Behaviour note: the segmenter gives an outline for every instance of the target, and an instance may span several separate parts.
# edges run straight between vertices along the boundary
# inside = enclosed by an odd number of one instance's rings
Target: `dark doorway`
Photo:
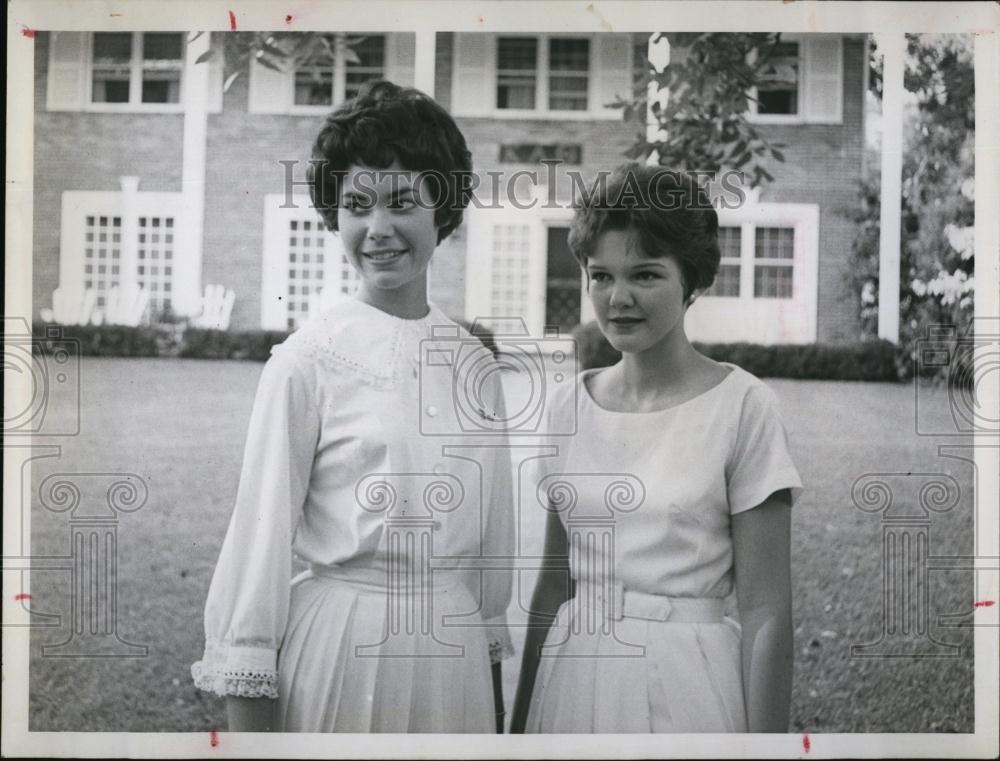
[[[581,272],[578,264],[567,246],[568,227],[547,227],[547,252],[545,326],[558,326],[561,334],[566,334],[580,322],[581,302]]]

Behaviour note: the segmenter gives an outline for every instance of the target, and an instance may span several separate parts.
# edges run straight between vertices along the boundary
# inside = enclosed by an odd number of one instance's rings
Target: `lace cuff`
[[[506,614],[501,615],[484,621],[485,625],[490,658],[491,663],[498,663],[514,655],[515,651],[506,620]]]
[[[278,683],[276,665],[276,651],[267,648],[239,647],[215,640],[208,640],[202,660],[193,664],[191,668],[192,677],[197,688],[222,696],[258,698],[264,697],[274,699],[278,698]]]

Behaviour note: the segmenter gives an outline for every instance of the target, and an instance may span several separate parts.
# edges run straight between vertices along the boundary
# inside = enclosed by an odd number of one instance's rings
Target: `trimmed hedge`
[[[55,340],[68,339],[79,341],[81,356],[132,357],[169,357],[265,361],[269,358],[272,347],[284,341],[290,334],[282,331],[243,331],[235,332],[168,325],[147,326],[93,325],[62,326],[37,321],[33,325],[34,349],[43,353],[50,351]],[[497,348],[493,335],[487,328],[478,325],[474,334],[496,356]],[[472,325],[462,319],[456,321],[471,332]],[[50,330],[58,332],[56,336],[49,336]]]
[[[189,328],[184,332],[183,343],[179,356],[187,358],[216,359],[231,359],[265,361],[270,357],[272,347],[283,342],[288,336],[288,332],[276,331],[249,331],[233,332],[208,329]]]
[[[36,351],[46,351],[54,339],[48,335],[50,328],[57,328],[59,336],[79,341],[81,356],[142,357],[171,357],[267,361],[272,346],[284,341],[289,333],[278,331],[251,331],[233,332],[168,325],[131,327],[114,325],[58,326],[37,322],[33,326]],[[900,359],[900,349],[885,340],[842,345],[807,344],[803,345],[711,344],[694,344],[699,351],[715,360],[730,362],[760,377],[873,381],[899,381],[908,376]],[[575,328],[572,334],[577,343],[581,369],[613,365],[621,358],[599,331],[595,322]],[[496,355],[497,349],[492,332],[478,325],[475,335]],[[464,321],[457,321],[468,330],[473,326]]]
[[[763,345],[744,343],[720,344],[693,344],[700,352],[713,359],[734,364],[759,377],[897,382],[904,379],[897,346],[885,341],[868,341],[842,345],[816,344],[786,345]],[[575,328],[572,334],[577,343],[581,369],[610,366],[622,357],[608,342],[600,332],[595,321]]]
[[[34,347],[36,351],[48,351],[53,340],[68,339],[79,341],[80,355],[85,356],[140,357],[178,356],[182,348],[184,331],[181,326],[166,325],[162,326],[80,325],[66,326],[35,322],[33,328]]]

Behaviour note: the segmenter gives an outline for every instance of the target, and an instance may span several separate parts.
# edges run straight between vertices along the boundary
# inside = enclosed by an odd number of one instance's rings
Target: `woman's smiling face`
[[[429,204],[426,192],[421,199],[420,192],[425,190],[416,173],[406,171],[397,161],[383,170],[352,164],[343,180],[337,218],[339,232],[346,255],[361,277],[364,285],[370,291],[397,292],[397,296],[411,289],[426,289],[426,270],[438,241],[438,229],[435,223],[435,210]]]
[[[624,230],[607,230],[597,238],[592,255],[587,258],[587,271],[589,279],[589,292],[600,329],[614,348],[624,353],[640,353],[661,344],[677,331],[684,332],[685,296],[681,269],[673,257],[648,258],[639,248],[635,236]]]

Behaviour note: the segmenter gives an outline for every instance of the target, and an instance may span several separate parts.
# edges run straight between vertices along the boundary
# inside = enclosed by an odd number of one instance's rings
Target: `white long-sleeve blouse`
[[[510,459],[503,434],[492,421],[504,418],[503,394],[490,351],[433,305],[425,318],[414,320],[399,319],[353,299],[337,305],[275,347],[261,377],[250,421],[236,503],[209,591],[205,611],[206,653],[191,669],[197,686],[224,695],[277,697],[277,657],[287,622],[294,555],[317,570],[338,569],[376,579],[388,574],[387,520],[410,516],[433,520],[433,560],[435,573],[453,566],[477,602],[493,660],[509,657],[513,651],[504,615],[511,596],[511,571],[468,569],[480,558],[510,558],[513,551],[513,516]]]

